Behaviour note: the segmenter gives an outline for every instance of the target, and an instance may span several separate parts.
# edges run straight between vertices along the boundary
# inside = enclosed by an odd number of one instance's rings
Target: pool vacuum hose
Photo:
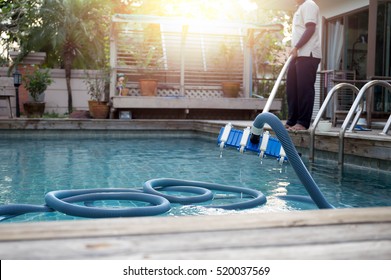
[[[297,152],[295,147],[292,142],[288,133],[278,117],[271,113],[266,112],[258,115],[254,121],[251,131],[252,133],[250,139],[251,143],[257,144],[259,143],[261,134],[265,123],[269,124],[274,131],[285,151],[288,159],[300,180],[306,189],[312,199],[317,206],[321,209],[327,209],[334,208],[325,198],[318,186],[315,182],[301,159]]]

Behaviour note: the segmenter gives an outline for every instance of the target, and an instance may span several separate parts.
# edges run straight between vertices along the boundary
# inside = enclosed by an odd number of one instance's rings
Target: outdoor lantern
[[[16,95],[15,97],[16,101],[16,117],[20,117],[19,99],[19,87],[22,83],[22,76],[20,72],[18,70],[16,65],[13,75],[14,83],[14,84]]]
[[[18,70],[17,69],[16,67],[14,74],[13,72],[14,86],[14,87],[18,88],[21,85],[22,81],[22,76]]]

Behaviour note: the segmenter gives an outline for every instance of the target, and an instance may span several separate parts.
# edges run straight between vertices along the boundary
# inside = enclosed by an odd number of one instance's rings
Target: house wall
[[[48,88],[45,93],[45,100],[46,104],[45,109],[45,113],[53,113],[64,114],[68,112],[68,96],[66,87],[65,72],[63,69],[52,69],[50,72],[54,81]],[[85,76],[84,70],[73,70],[72,75],[71,84],[74,110],[88,110],[88,102],[89,98],[84,80]],[[0,100],[0,117],[8,116],[8,110],[6,102],[4,100]],[[4,77],[8,76],[8,67],[0,67],[0,76]],[[15,112],[15,96],[11,100],[13,112]],[[22,85],[19,89],[20,96],[24,94],[25,91]],[[11,91],[15,92],[15,88],[7,88],[7,92]],[[21,107],[21,113],[23,110]]]

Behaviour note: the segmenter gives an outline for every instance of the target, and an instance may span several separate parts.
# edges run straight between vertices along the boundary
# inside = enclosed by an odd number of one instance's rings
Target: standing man
[[[292,60],[289,66],[287,74],[287,86],[288,118],[285,127],[291,131],[306,130],[309,128],[311,120],[314,103],[315,91],[314,85],[316,80],[316,73],[322,56],[321,51],[320,27],[321,23],[320,19],[319,8],[315,2],[311,0],[295,0],[298,6],[293,18],[292,35],[292,45],[293,49],[291,50]]]

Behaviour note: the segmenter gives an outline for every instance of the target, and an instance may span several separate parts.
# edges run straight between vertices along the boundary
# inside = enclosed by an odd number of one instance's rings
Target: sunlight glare
[[[203,19],[226,20],[238,19],[243,16],[243,14],[255,11],[257,8],[257,4],[252,0],[212,0],[214,1],[206,0],[181,0],[179,1],[167,1],[165,5],[165,9],[167,13],[184,18],[189,19]]]

